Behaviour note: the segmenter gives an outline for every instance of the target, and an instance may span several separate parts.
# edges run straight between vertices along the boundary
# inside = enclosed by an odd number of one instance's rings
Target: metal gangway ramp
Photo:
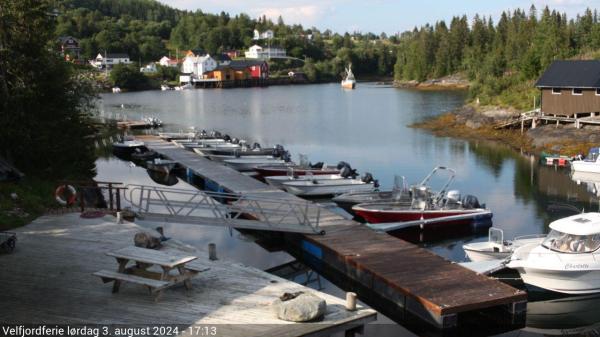
[[[258,230],[315,234],[323,234],[319,227],[319,223],[321,210],[319,206],[308,201],[300,201],[281,198],[266,197],[258,194],[241,194],[159,187],[140,185],[128,185],[125,194],[125,200],[129,203],[139,220],[146,221],[200,225],[219,226]]]

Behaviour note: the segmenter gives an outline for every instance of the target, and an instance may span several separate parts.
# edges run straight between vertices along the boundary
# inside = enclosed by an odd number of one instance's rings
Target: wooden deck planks
[[[526,294],[500,282],[478,274],[410,243],[389,235],[375,232],[365,226],[344,218],[326,209],[321,209],[321,217],[326,220],[320,224],[327,234],[323,236],[315,235],[304,235],[304,239],[335,255],[347,265],[360,271],[371,273],[375,278],[401,294],[412,298],[430,311],[438,315],[446,315],[518,302],[526,300]],[[148,142],[150,148],[159,152],[193,170],[199,175],[214,181],[231,192],[274,195],[291,200],[300,200],[295,196],[282,192],[229,168],[198,156],[194,153],[168,144],[155,138],[147,137],[141,140]]]
[[[141,228],[131,223],[117,224],[113,216],[102,219],[81,219],[77,213],[58,216],[45,216],[24,227],[17,229],[19,244],[13,254],[0,256],[0,282],[3,290],[0,294],[0,303],[11,310],[0,310],[0,321],[15,324],[48,322],[66,324],[80,323],[119,324],[200,324],[204,325],[225,324],[217,327],[220,336],[276,336],[283,329],[289,328],[290,336],[310,335],[325,330],[329,332],[346,329],[375,319],[375,311],[362,307],[353,313],[343,309],[344,300],[313,290],[253,268],[222,260],[210,261],[206,252],[200,252],[173,239],[168,241],[163,249],[170,254],[199,256],[193,263],[210,269],[192,279],[193,289],[187,290],[182,286],[167,289],[159,302],[155,303],[144,287],[134,284],[123,284],[119,293],[111,294],[111,284],[105,284],[92,274],[99,270],[114,270],[117,265],[114,259],[104,253],[133,245],[133,235]],[[328,302],[328,311],[323,321],[318,323],[296,324],[278,320],[273,314],[269,305],[274,299],[286,291],[311,291]]]

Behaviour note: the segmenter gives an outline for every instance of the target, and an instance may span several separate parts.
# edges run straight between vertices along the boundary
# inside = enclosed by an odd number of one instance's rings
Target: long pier
[[[523,314],[526,309],[527,294],[503,283],[474,272],[415,245],[384,233],[378,233],[357,222],[349,220],[323,207],[320,211],[319,227],[324,231],[324,235],[303,233],[283,233],[286,241],[296,252],[314,261],[313,268],[324,273],[334,272],[357,284],[366,291],[365,301],[372,306],[367,299],[372,294],[379,301],[384,300],[395,312],[407,312],[424,320],[439,328],[449,328],[457,326],[460,316],[483,310],[502,308],[515,315]],[[188,176],[200,183],[200,187],[212,191],[258,195],[298,201],[302,199],[272,187],[223,165],[200,156],[154,136],[140,136],[148,148],[178,163],[187,169]]]

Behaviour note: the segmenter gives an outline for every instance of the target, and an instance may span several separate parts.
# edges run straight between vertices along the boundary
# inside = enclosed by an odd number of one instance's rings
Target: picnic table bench
[[[164,289],[168,288],[180,283],[183,283],[187,290],[193,288],[190,279],[200,272],[208,270],[209,268],[196,265],[186,265],[198,258],[195,256],[161,251],[132,246],[105,253],[109,256],[116,258],[118,265],[118,271],[101,270],[93,274],[100,277],[104,283],[114,282],[112,292],[114,293],[118,292],[122,282],[128,282],[142,285],[148,288],[151,294],[155,294],[155,300],[159,299]],[[159,271],[149,269],[154,266],[158,267]],[[131,260],[134,264],[127,266]],[[171,272],[176,270],[176,274]]]

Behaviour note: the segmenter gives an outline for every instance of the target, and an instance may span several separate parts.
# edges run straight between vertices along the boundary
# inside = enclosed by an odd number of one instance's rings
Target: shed
[[[544,115],[554,115],[572,117],[577,117],[590,115],[594,116],[600,112],[600,61],[596,60],[562,60],[560,61],[555,61],[549,66],[536,83],[536,87],[541,90],[541,110]]]

